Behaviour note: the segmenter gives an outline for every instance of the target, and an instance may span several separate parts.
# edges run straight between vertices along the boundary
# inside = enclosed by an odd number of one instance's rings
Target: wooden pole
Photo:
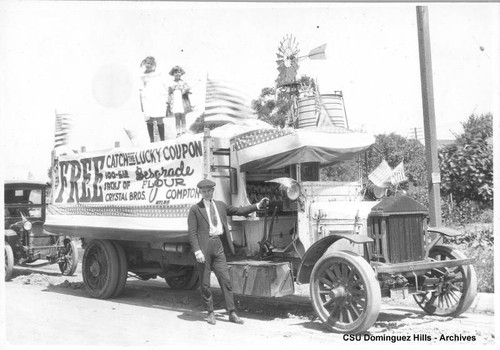
[[[417,18],[418,35],[421,81],[425,141],[427,171],[427,181],[429,192],[429,204],[430,226],[437,227],[442,226],[440,202],[440,173],[438,161],[438,156],[434,104],[431,55],[430,38],[429,23],[427,6],[416,6]]]

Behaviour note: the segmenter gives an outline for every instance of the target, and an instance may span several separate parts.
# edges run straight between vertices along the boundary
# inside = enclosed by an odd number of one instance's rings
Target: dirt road
[[[212,346],[251,347],[255,349],[266,349],[279,344],[280,348],[295,348],[314,345],[381,346],[394,342],[399,345],[426,346],[450,346],[454,344],[463,344],[467,346],[494,345],[494,315],[468,313],[456,319],[431,316],[426,315],[417,308],[397,303],[384,303],[376,324],[360,340],[350,339],[347,335],[328,333],[314,315],[311,305],[303,295],[274,299],[258,299],[240,296],[236,297],[240,315],[245,321],[245,326],[228,323],[221,295],[216,292],[217,326],[210,326],[205,321],[199,291],[170,291],[163,280],[141,281],[133,278],[129,278],[123,294],[118,298],[110,300],[91,299],[85,292],[79,267],[75,276],[66,277],[59,275],[57,266],[47,266],[42,268],[16,268],[16,275],[13,280],[5,284],[5,343],[9,346],[43,345],[96,346],[201,346],[205,344]]]

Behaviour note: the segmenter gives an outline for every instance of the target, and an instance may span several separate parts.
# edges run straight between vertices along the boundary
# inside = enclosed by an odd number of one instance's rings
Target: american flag
[[[394,185],[407,181],[407,180],[404,169],[403,160],[400,164],[393,169],[391,177],[391,181],[392,185]]]
[[[205,110],[204,122],[218,122],[225,121],[235,123],[244,118],[256,118],[255,111],[250,106],[249,100],[236,88],[229,83],[211,79],[207,79]]]
[[[315,110],[317,118],[316,121],[316,126],[321,128],[325,128],[325,127],[329,128],[334,126],[333,125],[330,119],[330,117],[322,100],[317,81],[315,83],[314,95],[315,97]]]
[[[57,110],[55,114],[56,115],[55,124],[55,140],[54,149],[68,144],[68,140],[73,124],[73,119],[70,114],[62,113],[57,113]]]
[[[388,187],[391,182],[392,174],[392,170],[388,164],[384,159],[380,164],[373,172],[368,175],[368,177],[377,187],[384,188]]]

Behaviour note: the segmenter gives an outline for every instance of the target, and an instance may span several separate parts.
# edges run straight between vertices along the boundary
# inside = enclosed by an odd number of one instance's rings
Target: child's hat
[[[170,70],[169,75],[173,76],[175,73],[176,72],[180,72],[182,76],[184,73],[185,75],[185,71],[179,66],[177,65],[175,66]]]

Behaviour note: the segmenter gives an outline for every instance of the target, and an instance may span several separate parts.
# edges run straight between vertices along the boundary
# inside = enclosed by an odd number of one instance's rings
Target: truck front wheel
[[[381,299],[380,286],[371,267],[362,257],[352,253],[342,251],[338,251],[323,256],[314,266],[310,280],[310,291],[313,306],[317,315],[330,331],[345,333],[357,333],[364,332],[374,324],[379,314]]]
[[[414,298],[418,305],[428,314],[434,315],[455,317],[466,311],[471,305],[477,294],[477,279],[474,267],[471,265],[463,265],[449,268],[435,268],[427,272],[425,276],[438,281],[435,289],[424,294],[414,294]],[[439,261],[459,259],[465,259],[466,257],[463,253],[451,247],[443,245],[437,245],[432,247],[429,253],[429,257]]]
[[[86,291],[94,298],[105,299],[111,297],[118,287],[118,283],[120,278],[120,263],[116,248],[111,241],[105,240],[92,240],[88,245],[85,250],[82,263],[82,271],[83,279]]]

